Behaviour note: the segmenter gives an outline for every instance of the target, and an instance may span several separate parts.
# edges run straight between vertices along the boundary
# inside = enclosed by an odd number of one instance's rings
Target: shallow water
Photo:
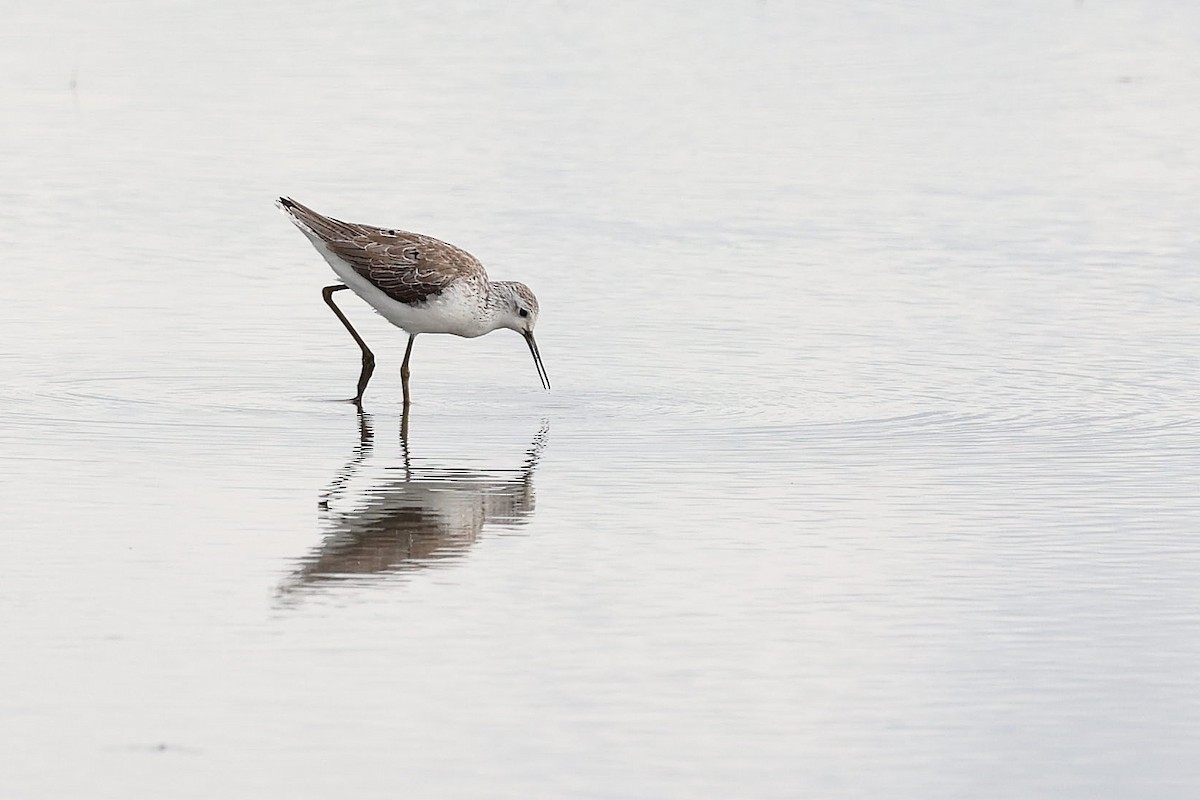
[[[4,617],[0,792],[7,797],[948,797],[1191,797],[1199,780],[1200,528],[1200,205],[1198,11],[1186,3],[1133,3],[785,4],[590,8],[535,2],[514,10],[475,4],[184,6],[51,4],[15,10],[1,35],[0,234],[7,280],[0,326],[0,608]],[[405,337],[350,298],[340,298],[380,361],[362,417],[337,399],[353,393],[358,351],[319,298],[329,268],[271,204],[284,193],[338,217],[428,232],[472,250],[497,278],[529,282],[543,305],[537,334],[555,390],[545,394],[519,337],[420,337],[413,355],[414,407],[402,430],[398,373]]]

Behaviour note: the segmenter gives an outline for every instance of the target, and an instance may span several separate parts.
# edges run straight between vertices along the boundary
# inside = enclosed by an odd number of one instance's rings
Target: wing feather
[[[429,236],[400,230],[346,222],[327,217],[287,198],[281,198],[279,203],[289,215],[318,238],[334,254],[351,265],[355,271],[393,299],[406,304],[420,303],[440,294],[457,281],[466,279],[487,280],[486,272],[480,261],[466,251]]]

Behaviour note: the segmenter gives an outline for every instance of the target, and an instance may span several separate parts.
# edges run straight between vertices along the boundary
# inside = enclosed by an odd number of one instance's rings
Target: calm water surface
[[[0,677],[0,793],[9,798],[172,797],[646,798],[651,797],[1194,797],[1200,782],[1200,547],[1200,109],[1200,6],[1159,0],[1063,3],[749,3],[591,8],[574,4],[30,4],[9,12],[0,40],[0,242],[6,279],[0,325]],[[405,337],[349,296],[343,301],[380,361],[362,417],[336,399],[353,394],[358,352],[319,298],[331,272],[271,203],[284,193],[341,218],[419,230],[471,249],[497,278],[529,282],[543,304],[538,337],[555,390],[544,394],[519,337],[421,337],[413,355],[414,408],[402,423],[398,373]]]

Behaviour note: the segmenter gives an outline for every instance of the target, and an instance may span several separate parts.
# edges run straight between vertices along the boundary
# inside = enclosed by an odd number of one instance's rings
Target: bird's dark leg
[[[325,287],[322,291],[323,298],[354,339],[362,351],[362,368],[357,387],[357,396],[351,401],[361,410],[362,397],[375,367],[375,359],[371,351],[343,313],[333,301],[332,296],[334,292],[346,289],[347,286],[339,284]]]
[[[409,366],[410,358],[416,334],[410,334],[404,359],[401,367],[404,407],[407,408],[411,403],[410,397],[409,382],[410,371]]]

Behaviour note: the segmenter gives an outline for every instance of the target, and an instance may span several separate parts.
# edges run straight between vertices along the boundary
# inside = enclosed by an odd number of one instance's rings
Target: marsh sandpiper
[[[414,339],[420,333],[441,333],[473,338],[504,328],[519,332],[527,343],[544,389],[551,388],[533,333],[539,310],[537,299],[527,286],[519,282],[490,281],[480,260],[460,248],[429,236],[396,229],[344,222],[323,215],[286,197],[276,202],[327,261],[342,283],[324,287],[322,296],[362,350],[362,368],[353,402],[359,407],[376,363],[372,352],[333,300],[332,293],[350,288],[390,322],[410,334],[401,370],[405,408],[410,404],[409,365]]]

